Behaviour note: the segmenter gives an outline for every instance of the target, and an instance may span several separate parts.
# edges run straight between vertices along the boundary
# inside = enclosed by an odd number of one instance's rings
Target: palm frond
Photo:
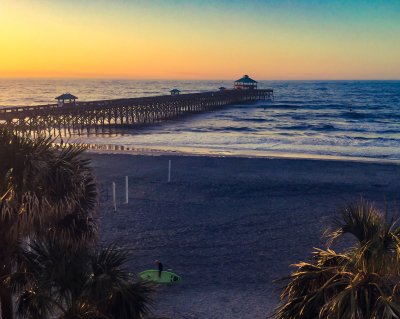
[[[130,282],[122,286],[117,287],[113,292],[107,307],[104,311],[108,316],[109,318],[130,319],[140,319],[149,313],[151,304],[153,303],[151,296],[154,290],[153,286],[147,282],[143,281],[140,281],[135,283]]]
[[[331,240],[334,240],[346,234],[351,234],[362,244],[379,237],[383,226],[385,222],[383,215],[370,203],[361,198],[358,202],[349,204],[341,210],[339,218],[334,219],[333,224],[333,229],[329,229],[326,233]]]
[[[40,137],[33,139],[22,136],[16,135],[0,127],[0,154],[7,154],[0,163],[0,194],[1,198],[0,207],[0,230],[8,232],[8,242],[13,238],[17,241],[20,234],[42,236],[44,228],[53,230],[53,234],[58,231],[57,237],[69,241],[77,240],[82,241],[88,240],[93,241],[96,237],[97,229],[92,221],[95,217],[97,202],[97,189],[90,165],[90,161],[83,157],[84,148],[79,146],[66,147],[60,151],[53,147],[51,138]]]
[[[151,296],[154,289],[152,285],[146,282],[135,282],[133,276],[124,268],[130,253],[126,250],[111,245],[103,249],[94,249],[77,246],[73,247],[61,244],[58,240],[33,241],[29,249],[22,249],[20,259],[18,271],[13,276],[15,291],[20,291],[18,302],[19,312],[26,317],[34,314],[39,316],[41,312],[48,313],[48,308],[40,308],[45,304],[49,309],[53,309],[59,318],[86,318],[90,319],[131,318],[140,318],[148,312],[152,301]]]
[[[38,291],[32,288],[26,290],[18,296],[16,303],[16,312],[19,318],[46,319],[50,317],[54,310],[54,304],[47,294],[42,294]]]
[[[281,294],[281,303],[273,314],[274,319],[303,319],[308,318],[331,319],[343,318],[354,319],[362,318],[385,319],[400,318],[400,287],[398,283],[400,276],[400,239],[395,217],[390,219],[364,199],[355,204],[349,205],[342,210],[340,217],[335,220],[334,226],[327,231],[328,237],[328,248],[332,242],[345,234],[351,234],[357,239],[357,243],[352,247],[346,249],[340,254],[331,249],[324,250],[320,249],[315,250],[310,262],[303,262],[293,265],[296,269],[290,276],[285,279],[287,282]]]

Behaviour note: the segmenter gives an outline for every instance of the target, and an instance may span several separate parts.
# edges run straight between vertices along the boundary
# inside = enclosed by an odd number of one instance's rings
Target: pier
[[[273,98],[273,89],[252,89],[250,90],[226,90],[213,92],[135,98],[80,102],[62,105],[57,104],[6,108],[0,109],[0,125],[5,125],[10,129],[19,134],[40,134],[47,133],[54,136],[61,134],[66,135],[88,133],[92,131],[96,132],[115,127],[130,127],[155,123],[170,119],[178,118],[189,114],[213,111],[230,104],[248,102]]]

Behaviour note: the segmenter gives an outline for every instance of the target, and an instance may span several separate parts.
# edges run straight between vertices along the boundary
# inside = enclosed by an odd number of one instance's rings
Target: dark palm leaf
[[[18,310],[21,315],[28,316],[38,315],[42,313],[49,313],[49,309],[53,309],[58,318],[106,319],[121,318],[139,318],[148,312],[153,288],[148,282],[134,282],[131,274],[124,269],[129,254],[127,250],[119,249],[113,245],[103,249],[93,250],[78,246],[74,247],[63,245],[58,241],[47,241],[35,241],[31,244],[30,249],[22,251],[19,271],[14,274],[13,278],[15,287],[22,292],[18,300]],[[45,304],[47,308],[42,308]]]
[[[43,294],[32,287],[28,289],[18,296],[16,303],[16,311],[17,315],[21,318],[38,319],[45,319],[49,318],[54,311],[54,304],[52,300],[47,293]]]
[[[53,148],[51,138],[40,137],[35,139],[15,134],[0,126],[0,153],[2,157],[0,163],[0,240],[0,269],[8,269],[8,273],[3,273],[2,278],[10,279],[17,261],[15,253],[19,244],[28,238],[35,238],[45,241],[49,239],[58,241],[61,246],[69,247],[80,246],[95,243],[97,230],[94,220],[97,200],[97,190],[91,170],[89,161],[82,156],[83,148],[75,146],[60,150]],[[50,269],[50,264],[40,264],[40,257],[34,265],[28,265],[26,259],[24,265],[32,270],[36,266],[37,272],[19,276],[19,280],[15,279],[14,289],[25,286],[25,298],[20,299],[21,311],[31,311],[28,304],[40,304],[38,296],[44,296],[44,291],[51,286],[51,281],[39,280],[38,274]],[[54,268],[54,273],[67,275],[71,273]],[[59,281],[57,288],[63,287]],[[4,279],[0,283],[1,290]],[[32,281],[30,287],[27,281]],[[55,259],[54,266],[58,265]]]
[[[16,293],[17,312],[21,317],[39,319],[52,317],[70,319],[95,319],[140,318],[147,313],[151,301],[150,296],[153,289],[148,283],[134,281],[133,277],[124,269],[128,256],[126,251],[113,246],[97,251],[93,251],[97,232],[95,211],[97,204],[97,188],[90,166],[89,160],[83,157],[84,148],[77,146],[71,146],[60,149],[53,148],[51,139],[39,137],[33,140],[27,137],[18,136],[0,127],[0,154],[7,154],[0,162],[0,238],[3,245],[0,250],[0,266],[10,270],[1,276],[0,289],[4,283]],[[25,246],[28,238],[32,240],[32,244],[26,249],[18,249],[19,245]]]
[[[375,239],[380,235],[384,222],[384,217],[372,204],[362,199],[359,202],[347,205],[340,213],[340,217],[335,220],[333,224],[336,228],[328,231],[327,234],[332,240],[336,239],[345,234],[353,234],[361,244]]]
[[[85,296],[95,304],[97,305],[99,311],[108,318],[113,319],[132,319],[139,318],[148,313],[149,307],[152,303],[151,296],[154,290],[153,286],[146,282],[134,282],[131,274],[125,269],[125,265],[130,255],[128,250],[119,248],[114,245],[111,245],[105,248],[95,251],[91,259],[91,268],[92,272],[87,281]]]
[[[286,280],[288,281],[281,295],[281,303],[272,316],[276,319],[302,319],[309,318],[332,319],[342,318],[355,319],[361,318],[388,319],[400,318],[400,292],[399,233],[394,219],[389,220],[371,204],[362,200],[356,204],[347,206],[341,213],[341,219],[337,219],[334,224],[334,228],[327,231],[330,238],[328,244],[345,234],[352,234],[359,241],[356,245],[339,254],[332,250],[316,250],[310,263],[301,262],[295,265],[296,269]]]
[[[149,307],[152,303],[151,296],[154,290],[154,289],[148,282],[141,281],[134,283],[128,283],[115,289],[112,294],[106,309],[104,311],[110,319],[140,319],[149,313]]]

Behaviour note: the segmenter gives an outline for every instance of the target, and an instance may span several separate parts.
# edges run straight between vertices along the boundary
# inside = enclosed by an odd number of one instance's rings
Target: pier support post
[[[33,134],[47,133],[49,135],[61,134],[62,129],[65,136],[75,134],[81,135],[90,132],[93,127],[95,131],[100,129],[105,132],[110,131],[115,127],[128,125],[152,123],[179,117],[186,114],[216,110],[225,105],[268,98],[274,99],[273,90],[255,90],[228,90],[222,94],[213,92],[195,93],[173,98],[169,96],[162,96],[108,100],[79,103],[73,107],[59,107],[55,105],[27,107],[0,108],[0,124],[4,124],[16,133]]]

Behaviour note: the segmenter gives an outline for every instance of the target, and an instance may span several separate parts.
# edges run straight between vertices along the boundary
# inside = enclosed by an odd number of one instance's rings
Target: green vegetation
[[[51,318],[68,319],[86,318],[90,319],[111,318],[131,319],[142,318],[142,314],[147,314],[152,288],[144,281],[135,282],[130,273],[123,269],[128,257],[127,251],[111,246],[104,249],[93,249],[79,248],[74,250],[61,248],[56,241],[47,241],[46,243],[36,242],[31,245],[31,250],[26,250],[21,254],[20,269],[13,276],[12,284],[14,289],[19,292],[17,300],[17,314],[24,318]]]
[[[301,262],[295,265],[297,269],[287,278],[288,282],[281,295],[282,302],[272,317],[276,319],[339,318],[359,319],[368,318],[400,318],[400,231],[395,220],[389,218],[368,202],[362,200],[356,204],[347,206],[341,213],[340,217],[334,223],[333,227],[327,231],[328,241],[328,247],[340,238],[350,241],[353,245],[339,253],[331,249],[315,249],[311,262]]]
[[[0,291],[1,319],[13,319],[15,314],[21,317],[34,319],[57,318],[92,319],[141,318],[148,310],[152,288],[146,284],[134,282],[132,276],[123,268],[127,258],[126,252],[112,247],[101,249],[96,248],[97,236],[96,216],[97,190],[89,160],[82,156],[84,148],[73,146],[57,149],[53,147],[50,139],[42,138],[32,139],[16,135],[0,127]]]

